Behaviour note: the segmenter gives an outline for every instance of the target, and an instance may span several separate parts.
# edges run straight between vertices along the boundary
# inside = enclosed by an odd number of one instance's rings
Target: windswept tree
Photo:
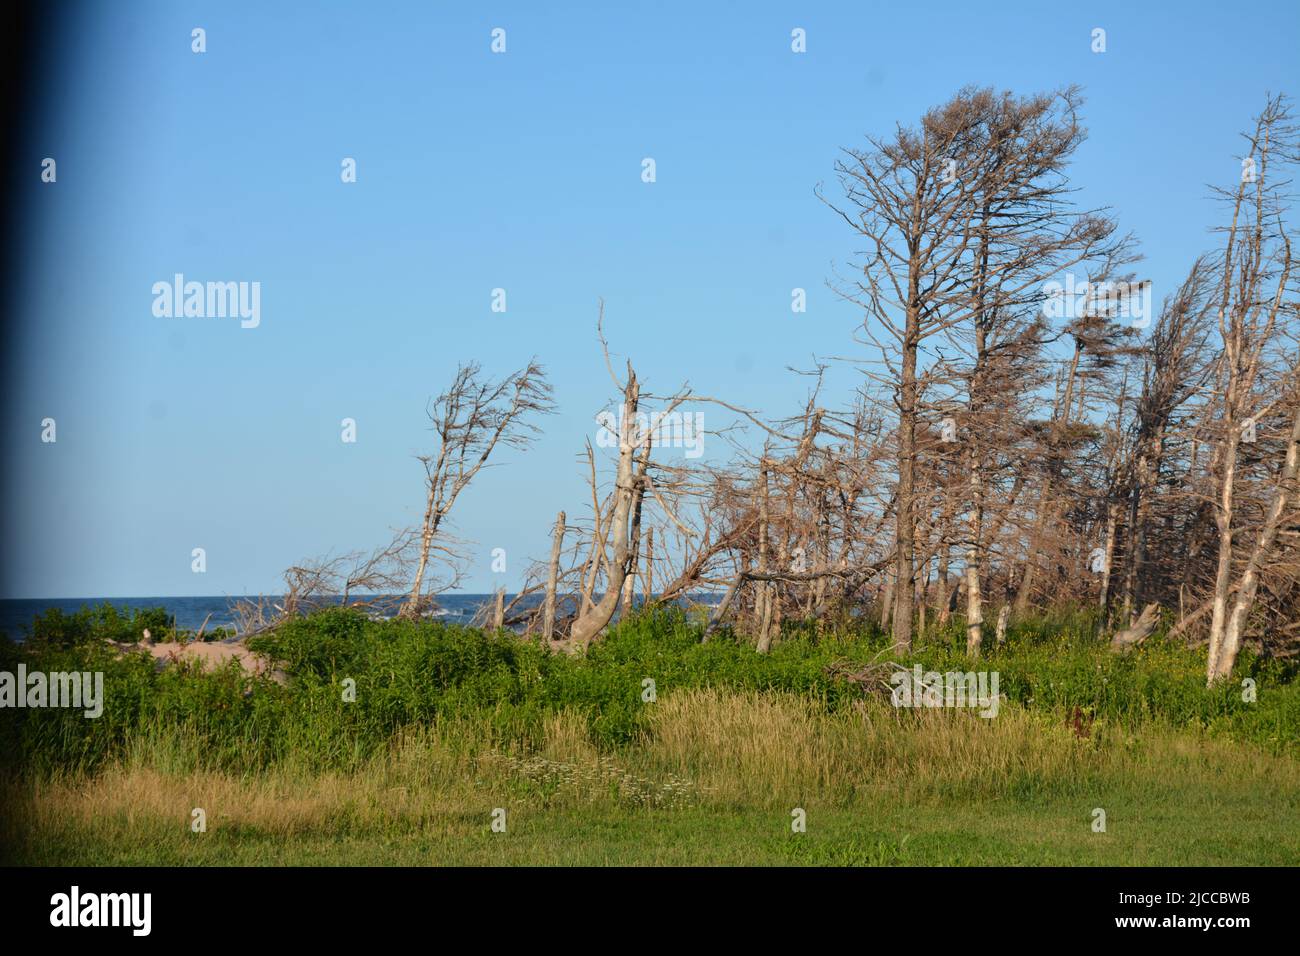
[[[582,586],[579,609],[569,627],[566,644],[571,649],[585,648],[602,633],[622,606],[625,613],[633,607],[635,575],[648,581],[653,573],[653,556],[647,508],[648,501],[689,540],[696,533],[679,518],[673,498],[691,497],[689,469],[659,468],[653,457],[655,449],[667,441],[693,444],[702,449],[703,433],[679,410],[688,403],[714,400],[696,397],[686,386],[666,398],[644,393],[631,360],[627,360],[623,379],[615,373],[603,331],[604,309],[602,300],[597,326],[607,371],[620,396],[617,411],[604,411],[600,418],[605,435],[617,449],[613,487],[603,501],[600,496],[595,457],[588,446],[593,514],[591,542],[581,578]],[[697,555],[701,569],[712,555]],[[596,597],[597,582],[603,582],[604,590]]]
[[[284,590],[278,597],[239,598],[231,604],[231,610],[238,623],[237,630],[244,639],[270,629],[290,619],[332,605],[381,611],[391,610],[394,599],[409,582],[415,552],[416,536],[411,528],[396,529],[388,542],[369,551],[357,550],[303,560],[283,572]]]
[[[1239,523],[1244,444],[1252,444],[1283,398],[1294,395],[1295,367],[1294,339],[1290,335],[1296,315],[1296,263],[1285,216],[1289,210],[1290,169],[1297,159],[1297,130],[1287,101],[1281,96],[1270,98],[1248,135],[1238,183],[1231,191],[1219,191],[1231,209],[1230,223],[1223,229],[1224,245],[1217,259],[1217,325],[1223,351],[1217,368],[1214,437],[1216,447],[1214,517],[1218,533],[1206,678],[1211,682],[1230,674],[1240,645],[1245,621],[1254,600],[1259,562],[1274,542],[1294,477],[1293,441],[1286,441],[1281,471],[1233,599],[1234,565]]]
[[[447,519],[455,503],[499,446],[526,448],[538,432],[534,417],[552,412],[551,387],[540,364],[532,362],[498,382],[485,377],[477,362],[460,366],[450,387],[432,402],[427,411],[437,442],[436,452],[417,456],[424,469],[425,509],[418,535],[415,569],[407,600],[400,611],[404,617],[415,617],[427,608],[429,597],[426,583],[432,555],[453,566],[462,558],[454,542],[447,540]]]
[[[1217,457],[1214,466],[1217,482],[1214,517],[1218,530],[1218,555],[1214,586],[1206,678],[1211,683],[1230,675],[1256,595],[1260,565],[1276,542],[1281,523],[1295,494],[1296,448],[1300,419],[1283,414],[1282,461],[1262,511],[1247,559],[1234,586],[1234,565],[1239,532],[1240,490],[1248,460],[1242,446],[1255,444],[1258,432],[1268,431],[1269,419],[1296,400],[1296,377],[1300,372],[1295,353],[1296,261],[1286,217],[1290,207],[1290,172],[1299,158],[1297,128],[1286,98],[1274,95],[1257,118],[1252,133],[1244,134],[1247,147],[1236,189],[1220,193],[1232,209],[1218,266],[1217,320],[1223,350],[1216,381]]]
[[[918,438],[926,376],[938,370],[918,364],[935,336],[951,336],[964,326],[975,361],[970,376],[977,414],[995,376],[989,376],[990,349],[1013,339],[1026,348],[1024,328],[1046,299],[1044,283],[1064,270],[1121,257],[1125,242],[1115,238],[1116,223],[1103,213],[1074,208],[1064,168],[1085,134],[1078,120],[1079,93],[1071,88],[1023,99],[985,89],[964,89],[947,103],[926,113],[917,128],[898,127],[890,137],[869,139],[867,149],[848,151],[836,168],[847,202],[833,207],[864,242],[857,262],[862,275],[848,283],[844,294],[865,309],[864,338],[880,349],[897,412],[895,443],[897,487],[894,509],[893,639],[896,650],[904,653],[912,644],[916,559]],[[978,569],[982,532],[975,526],[967,549],[969,649],[978,654],[980,636]],[[978,452],[972,459],[970,519],[978,523],[982,461]]]

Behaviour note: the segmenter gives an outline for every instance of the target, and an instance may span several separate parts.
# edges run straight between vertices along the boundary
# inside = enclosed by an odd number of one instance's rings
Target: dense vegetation
[[[13,671],[20,660],[32,671],[104,670],[106,699],[103,716],[89,721],[72,709],[23,709],[3,715],[3,752],[26,770],[92,770],[123,755],[136,736],[185,732],[202,741],[202,762],[207,769],[258,771],[290,756],[320,769],[345,769],[383,749],[401,729],[442,719],[474,719],[491,727],[494,745],[527,750],[548,715],[568,710],[583,715],[592,743],[606,750],[635,745],[648,730],[642,680],[653,679],[658,695],[701,687],[795,693],[817,701],[833,713],[862,698],[858,688],[827,673],[833,663],[879,660],[888,637],[864,620],[844,629],[787,627],[788,637],[765,656],[725,631],[702,644],[700,625],[678,609],[660,609],[619,625],[583,657],[551,653],[509,634],[427,622],[371,621],[357,611],[333,609],[289,622],[272,635],[253,639],[253,647],[284,663],[288,685],[249,676],[234,665],[212,675],[187,665],[158,670],[146,655],[120,655],[97,638],[117,635],[128,619],[103,610],[84,615],[81,627],[36,627],[32,641],[0,648],[0,668]],[[1077,613],[1025,621],[1012,627],[1005,643],[978,666],[999,673],[1004,703],[1065,720],[1077,710],[1088,719],[1132,727],[1147,720],[1253,742],[1270,750],[1300,752],[1300,693],[1289,667],[1251,657],[1239,672],[1257,683],[1257,701],[1246,702],[1240,682],[1204,687],[1202,653],[1155,639],[1134,655],[1114,655],[1095,639],[1089,616]],[[910,661],[940,672],[969,670],[959,619],[943,636],[917,648]],[[355,701],[344,700],[344,680],[355,680]]]

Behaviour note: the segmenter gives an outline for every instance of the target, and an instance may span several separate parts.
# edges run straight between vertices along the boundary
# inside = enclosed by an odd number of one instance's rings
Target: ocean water
[[[208,632],[220,627],[234,628],[234,620],[231,608],[242,596],[214,596],[27,599],[0,600],[0,631],[19,641],[29,634],[33,618],[51,608],[57,608],[66,613],[74,613],[84,607],[94,607],[109,602],[120,610],[162,607],[175,618],[178,627],[196,632],[210,613]],[[438,619],[453,623],[469,624],[479,608],[494,599],[491,594],[446,594],[437,597],[438,609],[434,612]],[[541,598],[531,595],[521,605],[534,606]],[[507,604],[513,595],[507,595]]]
[[[0,632],[16,640],[22,640],[29,635],[33,619],[50,608],[57,608],[70,615],[85,607],[94,607],[109,602],[121,610],[162,607],[175,618],[178,627],[196,632],[210,613],[208,632],[220,627],[235,628],[231,607],[241,596],[217,596],[26,599],[0,600]],[[450,623],[469,624],[480,608],[490,604],[494,596],[490,594],[442,594],[437,597],[437,609],[433,612],[437,619]],[[529,595],[515,608],[515,612],[540,606],[542,594]],[[691,597],[694,602],[715,605],[721,595],[698,594]],[[506,594],[507,605],[515,595]]]

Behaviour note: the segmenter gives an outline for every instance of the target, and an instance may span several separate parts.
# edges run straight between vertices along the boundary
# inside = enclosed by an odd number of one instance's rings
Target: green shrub
[[[174,620],[163,607],[144,608],[132,610],[122,609],[106,602],[96,607],[84,606],[72,614],[67,614],[57,608],[50,608],[34,618],[30,641],[36,645],[65,647],[109,640],[120,642],[137,642],[147,627],[155,639],[166,639],[175,633]]]

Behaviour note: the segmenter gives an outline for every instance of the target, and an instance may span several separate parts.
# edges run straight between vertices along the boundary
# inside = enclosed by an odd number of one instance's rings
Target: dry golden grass
[[[1047,723],[1019,709],[1006,709],[994,719],[983,719],[972,711],[932,710],[901,711],[871,701],[849,712],[827,713],[818,701],[789,695],[723,693],[715,690],[696,690],[664,698],[652,718],[653,736],[645,749],[645,759],[653,765],[696,777],[698,783],[718,801],[752,802],[766,793],[778,805],[792,792],[837,803],[865,790],[909,792],[913,797],[956,790],[988,791],[996,788],[996,782],[1022,773],[1048,780],[1101,770],[1107,758],[1094,747],[1073,738],[1068,728]]]

